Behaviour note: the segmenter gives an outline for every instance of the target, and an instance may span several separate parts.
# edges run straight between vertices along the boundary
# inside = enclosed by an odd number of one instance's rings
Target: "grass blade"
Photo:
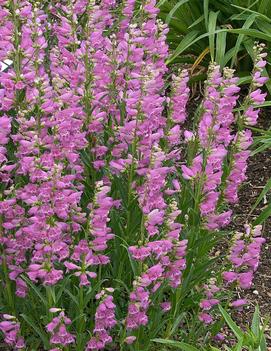
[[[242,331],[232,319],[231,317],[222,306],[219,305],[219,309],[222,315],[226,322],[237,338],[239,340],[243,339],[243,333]]]
[[[260,323],[259,308],[260,307],[256,306],[255,311],[253,315],[252,323],[251,328],[252,331],[256,337],[259,337],[260,325]]]
[[[256,219],[253,223],[253,225],[255,225],[262,224],[267,218],[271,216],[271,201],[270,203],[261,213]]]
[[[258,205],[259,205],[262,200],[271,189],[271,177],[267,182],[264,188],[257,199],[250,212],[251,214],[255,209]]]
[[[222,32],[217,34],[216,45],[216,56],[215,61],[223,68],[225,64],[224,63],[224,59],[226,47],[226,42],[227,32]]]
[[[158,343],[159,343],[170,346],[174,347],[180,350],[187,351],[198,351],[198,348],[192,346],[188,344],[181,342],[174,341],[170,340],[162,339],[154,339],[151,341]]]
[[[193,44],[193,42],[198,35],[199,33],[199,31],[194,30],[192,31],[191,31],[185,36],[177,47],[173,54],[167,61],[168,64],[183,52],[189,47]]]
[[[204,12],[205,24],[206,30],[208,30],[209,14],[209,0],[204,0]]]
[[[160,0],[157,5],[158,8],[162,6],[162,4],[163,6],[165,2],[166,4],[167,0]]]
[[[248,8],[246,8],[232,4],[231,6],[232,6],[239,9],[243,10],[244,12],[248,12],[253,14],[257,16],[262,18],[268,22],[271,23],[271,19],[261,13],[260,13],[256,11],[251,10]]]
[[[209,33],[209,43],[211,58],[212,62],[214,61],[215,43],[215,36],[216,26],[218,14],[220,12],[215,12],[211,11],[209,15],[208,29]]]
[[[176,11],[184,4],[188,2],[190,0],[182,0],[178,2],[171,10],[168,14],[165,21],[168,25],[169,24]]]
[[[37,324],[36,321],[32,320],[31,317],[28,316],[24,314],[21,314],[21,316],[29,326],[33,328],[34,331],[38,334],[40,338],[43,342],[45,347],[48,348],[50,347],[49,342],[45,333],[44,333],[39,329]]]
[[[178,46],[174,52],[169,58],[166,62],[166,64],[168,64],[172,62],[173,60],[190,47],[196,43],[200,41],[204,38],[209,37],[209,33],[206,33],[201,35],[197,37],[199,31],[192,31],[187,34]],[[229,31],[225,29],[221,29],[214,32],[213,34],[216,34],[222,32]]]
[[[245,34],[239,34],[239,35],[236,42],[234,49],[231,63],[231,67],[233,67],[237,60],[237,56],[240,49],[240,47],[244,39]],[[253,14],[249,16],[245,22],[242,28],[245,29],[249,29],[254,22],[257,15]]]
[[[227,31],[231,33],[240,34],[242,34],[253,37],[255,40],[259,40],[259,39],[268,41],[269,43],[271,40],[271,35],[266,34],[258,30],[252,29],[228,29]]]

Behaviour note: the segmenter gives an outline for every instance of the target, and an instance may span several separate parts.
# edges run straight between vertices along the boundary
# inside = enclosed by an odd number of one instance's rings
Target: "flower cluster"
[[[222,72],[217,64],[210,64],[204,97],[193,131],[184,130],[183,124],[188,118],[186,107],[190,96],[188,70],[184,69],[169,78],[167,87],[168,28],[159,18],[155,0],[134,1],[96,0],[35,1],[0,0],[0,61],[11,60],[12,64],[0,74],[0,241],[1,285],[3,292],[3,311],[14,315],[4,314],[0,326],[6,344],[14,349],[33,348],[30,344],[35,338],[20,318],[36,295],[44,303],[32,317],[35,323],[37,315],[42,317],[37,321],[49,336],[52,351],[62,350],[75,343],[78,350],[104,350],[114,339],[114,328],[119,327],[121,343],[132,344],[136,339],[137,329],[146,327],[154,311],[170,314],[168,323],[174,322],[179,306],[176,297],[182,287],[183,277],[191,279],[193,285],[198,257],[193,257],[193,249],[202,243],[197,236],[207,237],[228,224],[232,214],[230,205],[238,201],[238,188],[244,180],[252,135],[245,125],[255,125],[259,112],[255,105],[264,102],[265,96],[260,89],[267,79],[261,75],[266,63],[262,45],[255,45],[255,63],[250,91],[239,109],[241,114],[235,114],[239,89],[233,70],[227,68]],[[229,257],[233,269],[223,274],[226,283],[237,282],[241,288],[250,288],[253,274],[258,267],[261,246],[264,240],[259,233],[260,228],[248,228],[245,237],[237,237]],[[212,281],[204,287],[205,298],[200,302],[200,319],[208,325],[212,322],[212,309],[218,302],[216,294],[219,288]],[[61,294],[65,295],[59,308],[52,308],[53,302],[59,305]],[[209,244],[194,251],[200,255]],[[239,308],[243,302],[235,301],[231,304]],[[80,312],[74,311],[73,304],[78,305]]]
[[[90,339],[87,345],[86,350],[103,350],[107,344],[112,342],[112,338],[108,333],[116,324],[117,322],[115,318],[115,309],[116,305],[113,302],[113,296],[108,293],[113,293],[114,289],[110,288],[107,288],[96,295],[96,299],[101,300],[95,314],[95,326],[94,331],[95,335]]]
[[[0,330],[3,332],[4,336],[4,340],[7,345],[12,346],[14,350],[18,350],[26,348],[25,347],[25,343],[24,339],[20,334],[20,324],[17,320],[16,317],[6,314],[4,314],[3,317],[4,320],[0,322]]]
[[[246,224],[245,229],[246,230],[245,234],[241,233],[236,233],[233,244],[230,250],[229,260],[232,266],[232,271],[224,271],[223,276],[224,280],[227,284],[236,283],[243,289],[247,289],[251,288],[254,273],[257,269],[259,264],[260,258],[261,246],[265,243],[265,239],[261,235],[262,227],[263,226],[259,225],[252,227]]]
[[[212,278],[209,283],[209,284],[204,285],[204,289],[205,299],[201,300],[200,305],[200,307],[202,311],[199,315],[199,320],[204,323],[208,325],[213,323],[213,317],[211,312],[212,312],[213,307],[219,304],[220,302],[218,298],[216,298],[217,293],[221,290],[220,289],[216,284],[216,282]]]
[[[65,346],[71,344],[75,342],[75,338],[72,334],[67,331],[66,326],[71,324],[71,320],[70,319],[66,317],[64,312],[57,308],[51,308],[50,311],[51,313],[60,312],[58,316],[53,318],[52,321],[48,324],[46,326],[47,331],[51,334],[50,340],[50,344],[55,345],[61,346]]]

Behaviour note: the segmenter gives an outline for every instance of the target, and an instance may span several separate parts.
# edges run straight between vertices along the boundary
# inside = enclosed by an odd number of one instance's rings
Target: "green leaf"
[[[160,7],[163,5],[165,5],[163,4],[167,2],[167,0],[160,0],[157,4],[157,5],[155,6]]]
[[[236,62],[238,53],[240,49],[240,47],[244,39],[245,34],[239,34],[239,35],[236,42],[233,53],[231,65],[233,68],[234,63]],[[242,28],[245,29],[249,29],[254,22],[257,15],[253,14],[249,16],[245,22]]]
[[[234,349],[234,351],[242,351],[243,349],[244,338],[241,338],[238,342]]]
[[[175,320],[171,329],[170,334],[171,335],[173,335],[175,333],[179,326],[181,321],[184,317],[185,314],[183,313],[181,313]]]
[[[255,203],[251,209],[250,213],[252,213],[259,204],[269,191],[271,188],[271,177],[267,182],[264,188],[257,199]]]
[[[203,18],[204,20],[204,15],[201,16],[191,24],[188,28],[189,29],[190,29],[197,25],[201,22],[202,22]]]
[[[193,32],[189,32],[183,39],[173,53],[166,62],[166,64],[168,64],[172,62],[173,60],[190,47],[194,44],[201,40],[201,39],[205,38],[209,36],[209,33],[206,33],[201,35],[197,37],[199,31],[191,31]],[[217,30],[212,34],[216,34],[222,32],[229,31],[225,29],[220,29],[222,30]]]
[[[190,345],[183,342],[179,342],[171,340],[163,339],[154,339],[151,341],[158,343],[164,344],[170,346],[175,347],[180,350],[187,351],[199,351],[199,349],[195,347]]]
[[[271,216],[271,201],[270,203],[262,212],[256,219],[253,223],[253,225],[255,225],[262,224],[267,218]]]
[[[262,335],[262,336],[260,340],[260,347],[259,351],[267,351],[267,345],[266,338],[263,332]]]
[[[128,249],[125,245],[121,244],[122,248],[123,246],[127,252],[127,253],[129,260],[134,276],[137,276],[138,270],[132,257]]]
[[[79,306],[79,302],[76,296],[73,295],[69,290],[65,288],[64,290],[66,294],[67,293],[69,296],[73,301],[78,308]]]
[[[261,75],[268,77],[269,79],[265,84],[265,85],[267,88],[269,92],[270,95],[271,93],[271,81],[268,73],[266,68],[263,69],[263,74]],[[271,31],[270,32],[271,34]]]
[[[166,18],[165,22],[168,24],[169,24],[171,20],[175,13],[178,9],[180,7],[184,4],[188,2],[190,0],[182,0],[180,1],[171,9]]]
[[[33,283],[27,276],[23,275],[21,276],[22,278],[27,284],[31,289],[31,291],[33,291],[38,297],[46,308],[47,308],[47,299],[42,294],[38,287],[36,287]]]
[[[209,45],[212,62],[214,61],[215,42],[215,36],[216,26],[218,14],[220,12],[215,12],[211,11],[209,15],[208,29],[209,33]]]
[[[260,325],[260,321],[259,308],[260,307],[256,306],[252,321],[251,329],[255,336],[259,337]]]
[[[269,41],[271,41],[271,35],[266,34],[258,30],[252,29],[228,29],[227,31],[231,33],[240,34],[242,34],[253,37],[256,40],[260,40],[258,39]]]
[[[40,330],[36,321],[32,320],[32,318],[31,317],[24,314],[19,315],[24,319],[27,324],[32,327],[35,332],[37,333],[42,340],[44,344],[45,347],[48,348],[50,347],[49,341],[46,334],[41,331],[43,330]]]
[[[226,322],[237,338],[239,340],[243,339],[243,338],[244,335],[242,331],[232,319],[231,317],[221,305],[219,305],[219,309],[222,315]]]
[[[226,42],[227,32],[222,32],[217,34],[216,43],[216,56],[215,60],[221,67],[222,69],[224,66],[224,59],[226,46]]]
[[[200,31],[194,30],[193,31],[189,31],[187,35],[182,39],[180,43],[177,47],[172,56],[170,57],[169,58],[166,63],[168,64],[183,52],[191,45],[193,44],[194,39],[198,36],[199,32]]]
[[[270,0],[261,0],[261,2],[258,9],[259,13],[263,14],[267,12],[267,10],[270,10]]]
[[[206,30],[208,30],[208,26],[209,14],[209,0],[204,0],[204,12],[205,24]]]
[[[231,6],[232,6],[236,8],[241,9],[245,12],[249,12],[253,14],[262,18],[268,22],[271,22],[271,19],[261,13],[260,13],[256,11],[251,10],[248,8],[246,8],[232,4]]]
[[[251,81],[251,76],[245,76],[247,77],[243,77],[239,79],[237,85],[241,85],[250,83]]]

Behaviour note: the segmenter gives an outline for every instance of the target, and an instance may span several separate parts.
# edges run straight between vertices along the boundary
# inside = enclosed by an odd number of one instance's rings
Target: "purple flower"
[[[237,300],[236,300],[232,302],[231,301],[231,306],[238,309],[242,308],[243,306],[248,304],[248,303],[246,299],[239,299]]]

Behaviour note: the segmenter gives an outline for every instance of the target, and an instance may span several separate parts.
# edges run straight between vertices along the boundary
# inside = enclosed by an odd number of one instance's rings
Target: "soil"
[[[247,180],[244,185],[240,190],[239,194],[240,202],[233,208],[235,215],[232,228],[243,230],[243,225],[247,222],[252,222],[262,211],[271,200],[271,190],[267,195],[266,199],[264,199],[250,217],[249,214],[251,208],[256,201],[258,197],[271,175],[271,149],[258,154],[250,158],[247,173]],[[240,298],[245,298],[249,301],[249,305],[241,311],[235,313],[233,317],[237,324],[241,326],[247,325],[251,322],[253,313],[257,304],[261,313],[262,321],[271,318],[271,217],[264,224],[263,231],[266,242],[263,247],[261,258],[261,262],[258,270],[255,274],[252,289],[240,292]],[[257,127],[265,130],[271,127],[271,110],[267,108],[261,116]],[[271,325],[269,324],[266,335],[267,339],[267,343],[270,348],[271,344]]]

